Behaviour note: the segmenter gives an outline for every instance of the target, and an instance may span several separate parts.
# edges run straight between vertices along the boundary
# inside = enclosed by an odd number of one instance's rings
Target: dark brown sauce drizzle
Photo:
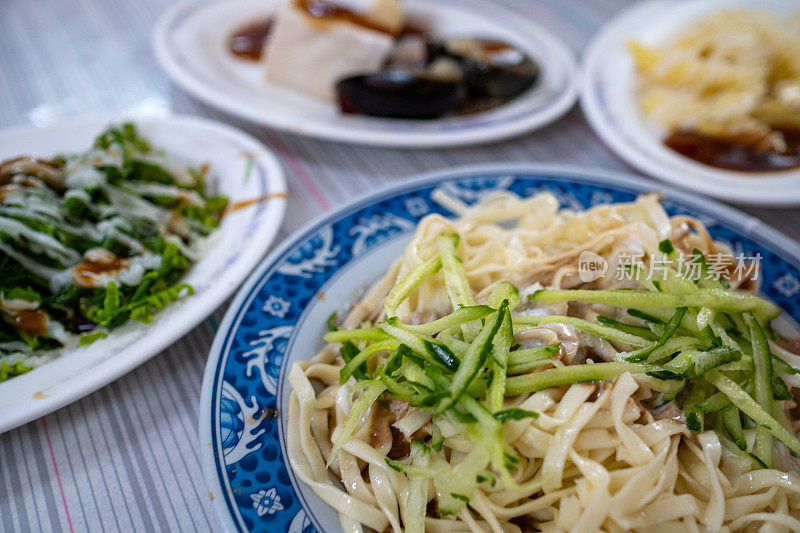
[[[115,257],[112,261],[108,262],[98,263],[86,261],[74,267],[72,271],[73,280],[76,285],[84,287],[95,287],[94,283],[104,274],[114,273],[122,269],[127,266],[127,262],[119,257]]]
[[[35,175],[35,166],[44,166],[53,169],[59,168],[53,161],[36,157],[28,156],[19,156],[14,158],[8,159],[0,162],[0,184],[7,183],[11,176],[16,172],[22,173],[31,172]]]
[[[430,32],[425,28],[423,24],[413,21],[407,21],[401,30],[397,37],[400,38],[410,36],[418,36],[427,38]]]
[[[484,46],[484,51],[490,54],[494,53],[505,52],[513,49],[513,47],[507,43],[500,41],[488,41]]]
[[[686,130],[679,130],[673,133],[663,141],[666,146],[687,157],[710,166],[731,170],[746,172],[778,171],[791,169],[800,167],[800,129],[778,129],[784,136],[788,150],[783,154],[770,151],[760,151],[731,140],[706,136],[697,132]]]
[[[234,31],[228,39],[228,49],[230,53],[242,59],[250,61],[260,61],[264,44],[270,33],[272,25],[271,19],[266,19],[249,23]],[[352,11],[336,4],[319,0],[295,0],[295,5],[313,18],[323,21],[340,21],[352,23],[371,30],[392,35],[386,28],[376,24]],[[415,34],[417,29],[412,30]]]
[[[378,32],[393,35],[388,29],[371,21],[348,9],[331,2],[316,0],[295,0],[295,6],[303,10],[309,15],[317,19],[323,20],[347,22]]]
[[[273,22],[269,19],[265,20],[249,23],[236,30],[229,38],[228,43],[229,52],[242,59],[253,61],[259,61],[261,57],[264,44],[269,35],[271,28]]]
[[[243,200],[229,204],[223,214],[223,217],[231,213],[268,200],[270,199],[277,198],[287,199],[288,195],[282,191],[278,193],[273,193],[250,199]]]
[[[8,197],[17,190],[20,188],[14,184],[7,184],[5,185],[0,185],[0,203],[5,202]]]
[[[15,312],[10,315],[13,325],[21,330],[28,335],[33,336],[43,336],[47,334],[48,328],[48,314],[40,310],[24,310]]]

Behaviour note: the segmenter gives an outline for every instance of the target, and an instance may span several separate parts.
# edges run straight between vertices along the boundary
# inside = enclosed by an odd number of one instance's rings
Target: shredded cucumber
[[[708,395],[708,383],[704,380],[700,379],[692,382],[691,388],[683,406],[686,423],[690,430],[696,433],[701,433],[704,428],[704,413],[698,408],[698,404],[704,400]]]
[[[498,309],[504,300],[508,301],[508,309],[513,312],[520,302],[519,289],[508,281],[500,281],[493,286],[487,303],[492,308]]]
[[[439,237],[438,242],[447,292],[454,310],[462,307],[473,306],[475,302],[462,261],[456,254],[456,250],[460,237],[456,234],[443,234]],[[480,324],[476,322],[462,324],[461,328],[466,341],[471,342],[475,337],[480,329]]]
[[[755,469],[765,468],[765,464],[753,454],[741,448],[726,435],[727,431],[724,426],[722,418],[718,416],[715,428],[715,430],[723,446],[736,456],[751,463],[752,467]]]
[[[399,342],[392,340],[385,340],[369,345],[360,352],[356,356],[346,363],[345,367],[340,372],[340,384],[345,384],[353,374],[353,372],[372,357],[382,351],[389,351],[393,350],[398,346]]]
[[[612,327],[569,316],[551,315],[539,315],[535,316],[519,316],[512,319],[515,329],[521,329],[527,327],[532,327],[552,323],[561,323],[571,325],[580,330],[610,340],[625,343],[634,346],[644,346],[648,344],[648,340],[644,338],[624,332]]]
[[[666,344],[668,340],[672,337],[680,325],[686,310],[685,306],[676,310],[674,315],[666,324],[663,332],[657,341],[649,346],[633,353],[626,357],[626,360],[630,362],[640,362],[647,359],[654,351]]]
[[[773,413],[773,399],[772,382],[773,378],[772,359],[766,338],[757,318],[750,314],[750,330],[753,354],[755,394],[754,398],[766,413]],[[768,428],[760,426],[757,430],[754,453],[768,468],[772,467],[773,438]]]
[[[610,326],[626,333],[647,339],[655,340],[657,337],[650,328],[632,325],[623,323],[605,316],[601,315],[597,317],[598,322],[604,325]]]
[[[439,237],[438,244],[448,293],[454,309],[461,307],[474,305],[474,298],[468,282],[462,261],[456,254],[456,247],[459,240],[459,236],[454,234],[444,234]]]
[[[747,450],[747,445],[742,428],[740,412],[735,406],[730,405],[721,412],[721,417],[724,427],[734,443],[742,450]]]
[[[708,370],[730,362],[739,360],[743,354],[727,346],[723,346],[706,351],[688,350],[678,355],[666,364],[662,366],[662,370],[687,378],[692,378],[703,374]]]
[[[505,395],[505,390],[509,353],[513,340],[513,330],[509,306],[507,304],[508,300],[504,300],[500,307],[503,312],[500,326],[493,340],[490,368],[492,372],[492,380],[487,395],[487,407],[491,412],[496,413],[502,409]],[[498,309],[498,313],[502,312]]]
[[[439,332],[463,325],[467,323],[482,319],[495,312],[495,308],[484,305],[477,306],[461,307],[450,314],[434,321],[419,325],[404,325],[403,327],[411,331],[424,335],[432,335]]]
[[[398,341],[404,344],[430,361],[440,365],[454,372],[458,368],[459,364],[458,360],[451,350],[444,344],[431,338],[419,335],[402,327],[387,323],[381,325],[381,329],[388,333]]]
[[[771,432],[772,436],[784,443],[792,452],[800,454],[800,440],[778,422],[735,382],[723,374],[715,370],[711,370],[705,374],[705,378],[719,390],[724,393],[735,406],[757,424],[766,428]]]
[[[341,343],[349,341],[359,340],[375,342],[390,339],[390,335],[378,328],[366,328],[364,329],[339,330],[326,333],[323,337],[326,342],[335,343]]]
[[[387,317],[395,316],[397,307],[404,301],[427,279],[439,271],[442,267],[441,254],[436,254],[435,256],[415,268],[405,277],[400,282],[396,283],[387,296],[384,303],[385,311]]]
[[[675,294],[626,290],[540,290],[528,297],[534,302],[543,303],[566,301],[576,301],[602,304],[627,308],[659,308],[704,307],[718,311],[740,313],[751,311],[760,319],[770,320],[780,315],[780,309],[772,303],[755,296],[716,288],[700,289],[690,294]]]
[[[403,512],[403,524],[406,533],[424,533],[427,501],[428,476],[411,474],[408,489],[404,495],[406,502]],[[427,470],[430,462],[430,449],[421,441],[414,439],[411,442],[410,458],[411,466]]]
[[[464,392],[469,384],[481,368],[492,349],[495,336],[508,311],[508,304],[505,300],[495,314],[481,330],[465,354],[454,376],[449,388],[451,394],[439,406],[436,412],[440,414],[452,407]]]
[[[520,376],[513,376],[508,378],[506,388],[506,395],[510,396],[525,393],[530,393],[562,385],[569,385],[582,382],[608,380],[618,377],[624,373],[641,374],[648,372],[651,368],[643,364],[620,362],[609,362],[607,363],[583,364],[553,369],[549,369]]]
[[[698,408],[705,414],[714,414],[723,410],[732,405],[727,396],[723,392],[718,392],[698,404]]]

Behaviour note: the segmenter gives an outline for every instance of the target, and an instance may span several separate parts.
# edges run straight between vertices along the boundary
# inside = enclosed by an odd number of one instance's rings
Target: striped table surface
[[[168,6],[169,0],[110,1],[84,0],[2,0],[0,10],[0,127],[29,123],[45,124],[78,114],[134,111],[191,113],[228,121],[260,138],[277,153],[286,168],[291,202],[279,240],[313,217],[370,190],[412,174],[457,165],[493,162],[554,162],[630,171],[597,140],[577,107],[552,126],[514,140],[479,148],[412,151],[354,147],[305,139],[239,123],[191,99],[170,84],[157,67],[148,42],[154,22]],[[197,434],[199,392],[208,350],[224,306],[180,341],[138,369],[88,397],[0,437],[0,530],[5,531],[102,531],[219,530],[200,465]],[[623,0],[567,1],[502,0],[511,9],[553,30],[578,54],[601,25],[629,2]],[[800,210],[746,210],[795,238],[800,237]]]

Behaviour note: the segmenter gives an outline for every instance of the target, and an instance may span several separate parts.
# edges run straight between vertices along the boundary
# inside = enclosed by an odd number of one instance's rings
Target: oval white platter
[[[55,359],[29,372],[0,384],[0,433],[34,419],[78,399],[111,382],[169,346],[213,312],[242,282],[266,252],[278,232],[285,211],[286,189],[282,168],[273,154],[255,139],[228,126],[206,119],[175,116],[160,118],[137,118],[131,119],[156,148],[164,149],[171,157],[195,166],[209,163],[209,187],[212,192],[227,195],[232,202],[254,199],[277,193],[276,197],[233,212],[224,218],[219,228],[209,239],[206,252],[183,279],[195,289],[194,294],[178,301],[159,312],[150,325],[131,323],[112,331],[107,338],[88,346],[66,351]],[[45,127],[25,126],[0,131],[0,160],[24,154],[48,157],[62,153],[83,151],[89,148],[96,135],[109,125],[122,123],[126,117],[76,119]]]
[[[668,40],[685,25],[718,9],[741,7],[768,11],[782,16],[798,9],[796,0],[709,0],[689,1],[655,0],[634,5],[622,12],[604,26],[587,48],[584,57],[581,87],[581,105],[588,120],[597,134],[619,157],[640,170],[657,178],[694,191],[735,203],[768,206],[787,206],[800,204],[800,169],[777,172],[745,173],[711,167],[685,157],[664,146],[662,141],[665,132],[648,121],[640,111],[635,92],[636,78],[633,62],[626,46],[631,39],[654,45]]]
[[[400,120],[341,114],[336,104],[266,82],[262,65],[234,57],[226,48],[229,35],[244,24],[268,18],[282,0],[192,0],[175,6],[162,15],[154,31],[152,42],[155,54],[163,70],[178,86],[203,102],[246,120],[301,135],[356,144],[403,147],[435,147],[485,143],[515,136],[542,127],[564,114],[574,103],[577,91],[575,62],[572,54],[555,36],[526,18],[496,6],[485,0],[406,0],[403,5],[412,20],[423,20],[436,36],[473,36],[497,38],[514,43],[536,60],[542,70],[536,87],[512,101],[493,110],[464,116],[427,120]]]

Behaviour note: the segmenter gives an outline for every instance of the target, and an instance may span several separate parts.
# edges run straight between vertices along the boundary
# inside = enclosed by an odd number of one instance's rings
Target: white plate
[[[157,314],[151,325],[133,323],[113,331],[108,337],[89,346],[68,351],[49,363],[0,384],[0,432],[6,431],[70,403],[109,383],[155,355],[185,334],[216,309],[236,289],[262,257],[276,236],[284,214],[286,199],[280,196],[231,213],[224,218],[220,227],[212,236],[203,258],[194,265],[183,279],[195,288],[194,295],[180,300]],[[213,192],[227,195],[234,202],[286,191],[282,168],[275,157],[260,142],[228,126],[205,119],[175,116],[167,118],[148,118],[134,119],[142,134],[177,159],[195,165],[210,164],[209,187]],[[96,135],[111,123],[120,123],[125,117],[72,120],[43,128],[28,126],[0,131],[0,160],[22,154],[47,156],[88,149]]]
[[[483,143],[515,136],[543,126],[564,114],[574,103],[577,91],[574,59],[570,51],[553,35],[524,17],[499,8],[484,0],[405,0],[404,5],[410,17],[424,21],[436,35],[493,37],[514,43],[536,60],[541,69],[540,81],[531,91],[494,110],[467,116],[427,120],[399,120],[341,114],[335,104],[295,91],[267,84],[260,64],[235,58],[227,50],[227,39],[234,30],[249,22],[269,17],[282,0],[226,0],[194,1],[173,6],[162,16],[153,33],[153,47],[158,61],[169,77],[183,89],[202,101],[243,119],[298,134],[349,143],[402,147],[431,147]]]
[[[798,9],[797,0],[710,0],[690,1],[656,0],[635,5],[621,13],[607,24],[589,45],[585,53],[581,94],[581,105],[593,129],[622,159],[652,176],[698,192],[736,203],[769,206],[787,206],[800,204],[800,169],[766,173],[745,173],[715,168],[684,157],[663,145],[662,140],[664,132],[646,120],[640,111],[635,93],[636,75],[632,59],[626,47],[627,41],[638,40],[648,44],[657,44],[669,39],[687,23],[718,9],[738,6],[769,11],[781,15]]]

